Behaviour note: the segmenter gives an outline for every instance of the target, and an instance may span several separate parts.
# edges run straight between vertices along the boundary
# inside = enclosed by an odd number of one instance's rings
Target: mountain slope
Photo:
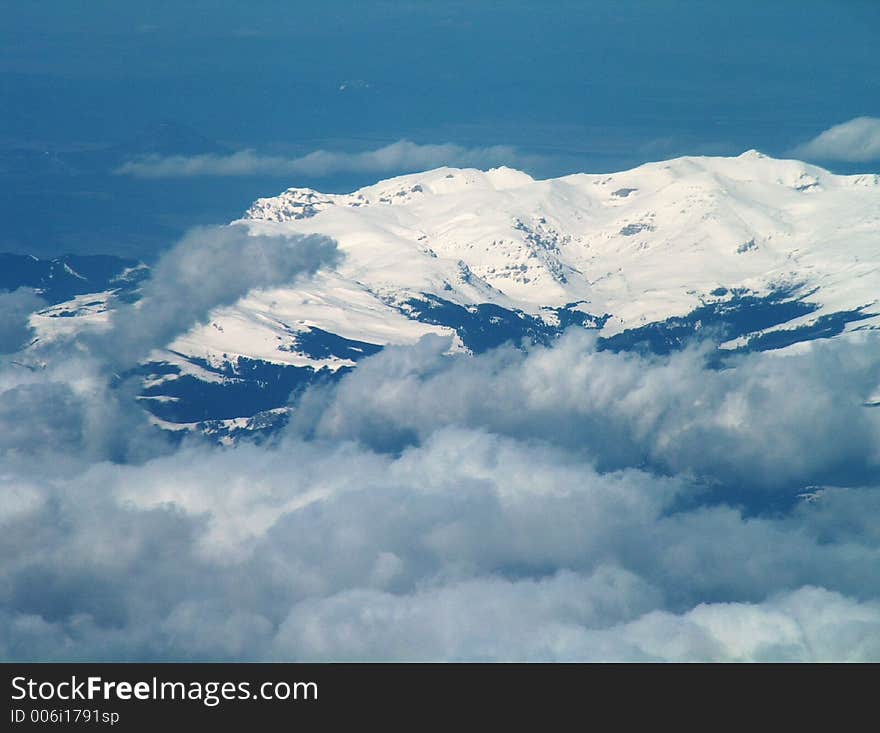
[[[240,221],[256,234],[318,233],[334,237],[345,257],[338,268],[296,285],[251,293],[232,307],[216,310],[207,323],[178,338],[167,351],[154,354],[145,398],[160,418],[179,423],[252,417],[258,411],[283,407],[291,390],[317,379],[338,376],[384,345],[413,343],[428,332],[453,335],[453,350],[480,351],[509,339],[548,342],[570,324],[598,330],[604,348],[645,348],[662,353],[681,346],[698,330],[711,327],[725,348],[778,348],[809,339],[880,325],[880,176],[838,176],[799,161],[775,160],[752,150],[736,158],[680,158],[610,175],[580,174],[540,181],[507,167],[485,171],[446,168],[394,178],[343,196],[296,188],[255,202]],[[237,394],[230,402],[209,394],[224,390]],[[256,382],[262,398],[247,397]]]
[[[837,176],[801,162],[774,160],[752,151],[737,158],[683,158],[611,175],[578,175],[538,182],[517,171],[498,169],[486,172],[444,169],[392,179],[346,196],[322,195],[299,189],[256,202],[244,217],[255,231],[321,232],[336,238],[348,256],[339,273],[379,294],[399,292],[402,283],[413,292],[429,292],[459,302],[494,302],[536,313],[542,308],[584,300],[594,311],[612,313],[607,332],[688,312],[715,288],[745,287],[762,293],[779,284],[807,284],[821,289],[821,303],[832,310],[870,303],[877,297],[869,277],[877,268],[876,236],[880,231],[880,179],[876,176]]]

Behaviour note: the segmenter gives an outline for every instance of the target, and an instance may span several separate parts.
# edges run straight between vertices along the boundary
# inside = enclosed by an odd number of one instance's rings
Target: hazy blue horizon
[[[123,181],[110,173],[121,157],[143,153],[143,136],[165,120],[227,151],[250,149],[264,155],[296,157],[318,150],[348,153],[377,149],[403,139],[422,145],[451,143],[467,149],[502,145],[517,150],[517,166],[543,178],[576,171],[607,172],[684,154],[731,155],[752,148],[782,156],[831,127],[857,117],[880,117],[880,61],[874,52],[880,6],[871,2],[700,3],[568,2],[302,3],[298,2],[72,3],[56,0],[38,3],[3,2],[0,48],[0,172],[5,193],[0,211],[9,222],[0,249],[19,252],[110,251],[149,257],[194,224],[228,221],[255,198],[294,184],[334,191],[350,190],[402,171],[338,171],[329,175],[259,174],[191,179],[182,186],[166,181]],[[824,161],[837,173],[877,169],[876,161]],[[109,149],[118,157],[103,162],[86,154]],[[51,224],[40,214],[48,204],[56,208]]]

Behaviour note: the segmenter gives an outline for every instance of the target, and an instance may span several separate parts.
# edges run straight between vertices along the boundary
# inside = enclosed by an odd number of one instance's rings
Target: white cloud
[[[272,648],[276,659],[352,659],[360,661],[408,660],[481,661],[702,661],[725,662],[772,661],[806,662],[874,660],[880,655],[880,603],[863,603],[823,589],[805,587],[759,603],[706,603],[680,614],[662,611],[638,612],[652,601],[650,592],[635,578],[615,568],[604,568],[587,577],[565,572],[541,581],[488,578],[449,584],[403,596],[377,591],[351,591],[325,599],[298,604],[281,626]]]
[[[152,349],[165,347],[173,338],[206,318],[213,308],[234,303],[253,289],[289,283],[299,276],[314,274],[320,267],[337,262],[340,256],[333,240],[315,235],[267,236],[250,234],[244,227],[234,226],[194,228],[158,260],[142,290],[142,299],[134,305],[119,308],[112,313],[109,331],[91,340],[90,349],[118,368],[130,367],[149,354]]]
[[[572,332],[553,345],[524,353],[510,348],[471,357],[446,357],[442,338],[388,350],[363,362],[338,384],[315,389],[301,402],[291,428],[269,441],[223,448],[194,439],[173,446],[150,429],[129,392],[110,386],[100,351],[45,353],[47,367],[33,372],[0,364],[0,659],[459,659],[880,660],[880,410],[862,405],[880,378],[876,333],[820,343],[792,355],[753,354],[713,370],[699,348],[664,357],[597,351],[590,335]],[[123,335],[136,335],[134,343],[158,343],[181,321],[202,317],[207,308],[260,284],[311,271],[333,253],[324,241],[290,259],[302,241],[243,239],[238,231],[201,230],[159,265],[142,301],[116,324],[120,351],[132,357]],[[812,503],[795,499],[810,484],[826,484]],[[242,252],[254,260],[236,272]]]
[[[20,288],[11,292],[0,292],[0,354],[14,353],[27,344],[28,340],[33,337],[33,331],[29,324],[29,315],[46,303],[30,288]]]
[[[866,334],[866,344],[816,343],[809,352],[778,358],[761,353],[743,357],[734,369],[707,369],[704,349],[689,349],[666,358],[596,350],[595,338],[584,331],[571,331],[551,348],[533,348],[527,355],[511,347],[477,358],[441,358],[446,345],[442,338],[426,339],[413,348],[389,349],[362,364],[331,391],[309,393],[294,417],[293,429],[333,440],[352,439],[381,450],[397,450],[447,425],[464,425],[522,439],[540,438],[593,461],[604,470],[644,464],[659,472],[689,473],[742,492],[776,492],[816,482],[865,479],[880,466],[880,412],[861,407],[877,384],[876,362],[865,358],[876,338]]]
[[[5,514],[0,546],[0,658],[200,659],[669,659],[673,660],[824,659],[878,659],[879,540],[864,531],[880,521],[876,489],[828,491],[818,503],[775,517],[749,518],[726,506],[685,506],[699,496],[683,478],[660,478],[638,469],[603,474],[557,449],[480,432],[446,429],[396,458],[348,445],[284,440],[274,446],[243,445],[227,450],[195,445],[139,465],[96,464],[82,474],[48,480],[2,478],[3,494],[27,497],[26,505]],[[859,514],[834,525],[839,501],[859,508]]]
[[[290,282],[338,259],[335,242],[321,236],[252,236],[242,227],[231,226],[193,229],[158,260],[137,304],[120,306],[112,312],[107,328],[82,334],[74,343],[62,341],[36,345],[32,350],[0,366],[0,461],[34,459],[31,470],[42,476],[53,466],[63,471],[69,462],[100,460],[138,460],[161,453],[166,443],[149,424],[135,401],[136,383],[114,384],[113,374],[123,374],[156,348],[164,347],[179,333],[207,317],[212,308],[234,302],[252,289]],[[31,293],[21,290],[0,296],[0,313],[7,322],[0,327],[0,354],[7,342],[13,350],[28,335],[27,314],[42,302]]]
[[[468,148],[450,143],[420,145],[404,139],[374,150],[352,153],[317,150],[297,158],[262,155],[251,150],[240,151],[227,155],[207,154],[192,156],[161,156],[153,155],[127,162],[116,170],[117,174],[143,178],[173,178],[203,176],[299,175],[321,177],[341,173],[396,173],[434,168],[446,165],[460,167],[487,167],[516,163],[519,157],[513,148],[506,146]]]
[[[856,118],[829,128],[813,139],[795,149],[794,154],[800,157],[832,161],[855,162],[870,162],[880,160],[880,118],[866,117]]]

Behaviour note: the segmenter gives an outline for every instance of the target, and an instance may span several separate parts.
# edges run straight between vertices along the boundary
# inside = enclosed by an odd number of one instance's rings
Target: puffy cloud
[[[465,425],[523,439],[540,439],[592,460],[603,470],[644,465],[658,472],[691,474],[744,495],[787,490],[790,497],[807,483],[861,482],[877,476],[880,465],[880,412],[862,407],[880,380],[880,364],[869,356],[877,336],[864,335],[865,343],[815,343],[808,352],[783,356],[755,354],[735,358],[733,368],[709,369],[706,348],[693,348],[665,357],[596,350],[595,338],[586,332],[570,331],[553,348],[534,348],[528,354],[509,347],[480,357],[442,358],[447,345],[440,337],[427,338],[414,348],[389,349],[362,365],[336,388],[313,391],[299,406],[292,426],[303,435],[356,440],[379,450],[395,450],[419,440],[443,425]]]
[[[322,177],[340,173],[388,173],[430,169],[446,165],[462,167],[487,167],[516,163],[518,156],[513,148],[506,146],[493,146],[478,148],[468,148],[451,143],[437,144],[419,144],[406,140],[401,140],[377,149],[355,153],[316,150],[300,157],[291,158],[263,155],[250,150],[239,151],[228,155],[206,154],[191,156],[163,156],[153,155],[127,162],[115,171],[118,175],[127,175],[140,178],[174,178],[204,176],[299,175],[314,177]]]
[[[833,661],[865,661],[877,659],[880,651],[880,605],[876,602],[859,602],[820,588],[804,587],[796,591],[777,595],[760,604],[730,603],[702,604],[680,616],[659,612],[649,614],[611,634],[620,638],[637,651],[637,657],[674,661],[691,661],[696,658],[712,661],[793,661],[810,662]]]
[[[161,257],[153,269],[151,278],[142,289],[143,296],[139,302],[113,311],[109,331],[92,340],[91,348],[113,364],[122,367],[134,365],[153,349],[166,346],[174,337],[207,318],[212,309],[234,303],[253,289],[289,283],[299,275],[313,274],[319,267],[337,262],[336,244],[327,238],[318,236],[273,236],[251,235],[241,226],[199,228],[192,230],[174,247]]]
[[[807,587],[758,603],[702,604],[680,615],[656,610],[624,623],[613,623],[630,615],[647,602],[637,580],[619,571],[608,570],[586,577],[563,573],[542,581],[490,579],[457,583],[400,596],[378,591],[354,591],[297,606],[281,626],[273,652],[280,658],[371,660],[520,661],[702,661],[725,662],[772,661],[871,661],[880,657],[880,603],[862,603],[822,589]]]
[[[169,442],[149,422],[135,400],[137,385],[131,380],[113,385],[113,371],[124,373],[153,350],[167,345],[177,334],[206,318],[213,308],[234,302],[252,289],[285,283],[337,260],[336,243],[322,237],[279,237],[251,236],[240,226],[194,229],[159,260],[137,303],[116,308],[105,331],[85,333],[76,344],[61,340],[22,356],[23,364],[0,364],[0,460],[52,459],[43,466],[33,466],[41,475],[50,467],[68,471],[70,464],[102,460],[139,461],[169,450]],[[7,312],[19,315],[7,319],[12,344],[25,332],[27,309],[39,302],[30,294],[17,291],[6,298]]]
[[[134,384],[112,388],[108,382],[103,363],[79,354],[74,350],[65,350],[52,355],[48,364],[37,362],[26,369],[14,364],[0,367],[0,464],[12,470],[14,465],[24,477],[35,476],[62,475],[101,460],[126,461],[142,460],[168,449],[168,440],[149,424],[143,411],[138,408],[134,398]]]
[[[20,288],[11,292],[0,292],[0,354],[14,353],[24,347],[33,336],[33,330],[29,324],[29,316],[46,303],[30,288]]]
[[[345,443],[306,442],[291,436],[272,446],[243,444],[227,450],[194,445],[138,465],[97,464],[84,473],[63,479],[5,478],[4,494],[20,499],[2,510],[0,597],[3,618],[0,654],[6,658],[487,659],[876,659],[880,546],[876,533],[862,531],[880,521],[877,488],[830,490],[815,502],[773,517],[748,517],[728,506],[693,506],[700,488],[682,478],[662,478],[634,468],[605,474],[555,447],[450,427],[394,457]],[[829,521],[841,505],[861,508],[857,521]]]
[[[702,347],[663,357],[598,351],[591,335],[571,331],[551,347],[505,348],[472,357],[449,357],[445,339],[431,338],[368,358],[338,383],[313,389],[298,401],[290,428],[269,441],[221,447],[191,438],[174,447],[148,426],[126,386],[109,387],[100,350],[47,355],[43,370],[0,369],[0,657],[8,659],[243,659],[880,660],[880,464],[877,453],[880,410],[865,405],[880,380],[875,333],[833,340],[793,353],[744,355],[716,369]],[[233,230],[197,232],[159,265],[139,307],[123,312],[111,329],[127,362],[147,344],[158,344],[180,326],[252,287],[310,270],[334,255],[326,241],[260,241]],[[254,256],[235,273],[241,251]]]
[[[868,116],[855,118],[832,127],[795,149],[794,154],[801,157],[821,160],[860,163],[876,161],[880,160],[880,119]]]

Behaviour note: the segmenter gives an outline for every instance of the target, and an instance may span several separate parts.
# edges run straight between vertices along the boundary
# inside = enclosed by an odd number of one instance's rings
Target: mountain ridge
[[[255,379],[273,398],[256,400],[262,410],[284,407],[287,387],[346,373],[364,356],[389,345],[411,344],[429,333],[451,337],[451,351],[476,352],[507,342],[549,343],[570,325],[596,330],[603,348],[644,349],[663,354],[683,346],[700,331],[711,333],[727,351],[781,348],[850,331],[880,328],[880,175],[841,176],[799,161],[774,159],[753,150],[733,158],[684,157],[610,174],[576,174],[541,181],[513,168],[477,169],[442,168],[391,178],[344,195],[297,188],[255,201],[235,224],[256,235],[325,235],[335,240],[344,257],[337,267],[285,286],[253,291],[233,305],[216,309],[207,320],[151,355],[146,400],[170,422],[193,390],[210,402],[208,383],[251,390]],[[176,416],[227,420],[252,417],[238,396],[222,410],[190,405]],[[54,318],[50,312],[32,319],[40,337],[51,340]]]

